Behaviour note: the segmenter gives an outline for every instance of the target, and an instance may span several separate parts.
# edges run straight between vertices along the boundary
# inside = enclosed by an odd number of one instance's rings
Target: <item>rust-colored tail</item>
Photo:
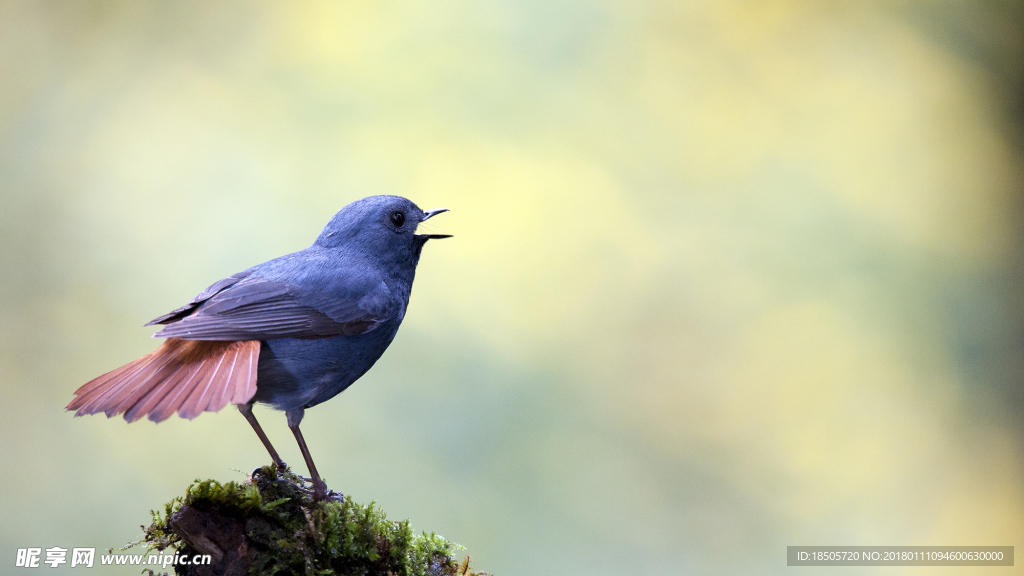
[[[148,415],[153,422],[163,421],[176,412],[182,417],[192,419],[204,411],[217,412],[229,403],[246,404],[256,392],[256,377],[260,341],[199,341],[168,338],[152,353],[96,378],[82,386],[75,392],[76,398],[67,406],[67,410],[76,410],[76,416],[103,412],[109,417],[122,413],[129,423]]]

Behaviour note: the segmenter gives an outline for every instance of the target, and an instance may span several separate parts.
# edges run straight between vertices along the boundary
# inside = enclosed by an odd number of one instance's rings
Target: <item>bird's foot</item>
[[[331,501],[344,502],[344,494],[339,492],[334,491],[324,486],[322,491],[315,486],[312,488],[308,488],[301,486],[296,486],[296,490],[307,496],[311,497],[313,501]]]
[[[313,497],[315,501],[321,501],[326,500],[328,491],[326,485],[322,483],[314,483],[314,493]]]
[[[324,493],[321,495],[314,494],[314,499],[318,501],[331,501],[344,502],[344,496],[342,493],[334,491],[329,489],[324,486]]]
[[[278,470],[278,478],[292,482],[295,486],[296,490],[305,495],[310,497],[315,501],[336,501],[341,502],[345,499],[343,494],[329,489],[323,481],[318,478],[308,478],[287,469],[287,477],[282,470]]]

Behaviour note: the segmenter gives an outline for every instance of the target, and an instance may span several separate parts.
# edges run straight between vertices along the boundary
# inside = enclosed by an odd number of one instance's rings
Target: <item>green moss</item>
[[[170,548],[189,555],[213,552],[215,568],[237,571],[239,565],[251,575],[299,574],[390,576],[474,575],[469,566],[469,557],[460,563],[454,555],[458,546],[433,533],[415,535],[408,521],[390,522],[375,502],[363,506],[348,499],[313,502],[303,479],[287,471],[268,466],[255,471],[246,483],[197,481],[188,488],[185,495],[168,502],[161,512],[152,512],[153,522],[145,531],[143,542],[151,549],[162,550]],[[179,574],[186,574],[184,568],[175,566]]]

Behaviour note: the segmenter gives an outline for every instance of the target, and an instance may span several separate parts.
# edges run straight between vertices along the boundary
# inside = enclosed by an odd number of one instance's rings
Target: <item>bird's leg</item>
[[[275,465],[280,469],[286,469],[287,465],[280,457],[253,414],[251,402],[246,404],[238,404],[238,409],[250,424],[268,451]]]
[[[286,411],[288,425],[295,437],[305,461],[313,483],[315,500],[322,500],[326,499],[328,492],[326,485],[319,475],[303,437],[299,428],[299,424],[305,412],[302,408]]]
[[[326,499],[328,491],[326,485],[320,477],[298,426],[291,428],[299,446],[308,468],[314,487],[314,497],[317,501]]]

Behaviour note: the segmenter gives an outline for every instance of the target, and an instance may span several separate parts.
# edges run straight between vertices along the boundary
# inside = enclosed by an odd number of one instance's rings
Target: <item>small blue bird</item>
[[[156,351],[80,386],[68,408],[78,416],[103,412],[109,417],[122,413],[129,423],[146,416],[157,423],[176,413],[190,420],[205,411],[217,412],[229,403],[236,404],[262,441],[277,467],[286,467],[252,413],[255,401],[283,410],[309,470],[317,500],[327,498],[328,490],[316,469],[299,428],[305,410],[338,395],[371,368],[393,340],[404,317],[422,248],[428,239],[446,238],[450,235],[415,233],[419,224],[448,209],[423,211],[405,197],[372,195],[341,208],[310,247],[258,265],[214,283],[184,306],[146,324],[166,325],[153,336],[167,338]]]

